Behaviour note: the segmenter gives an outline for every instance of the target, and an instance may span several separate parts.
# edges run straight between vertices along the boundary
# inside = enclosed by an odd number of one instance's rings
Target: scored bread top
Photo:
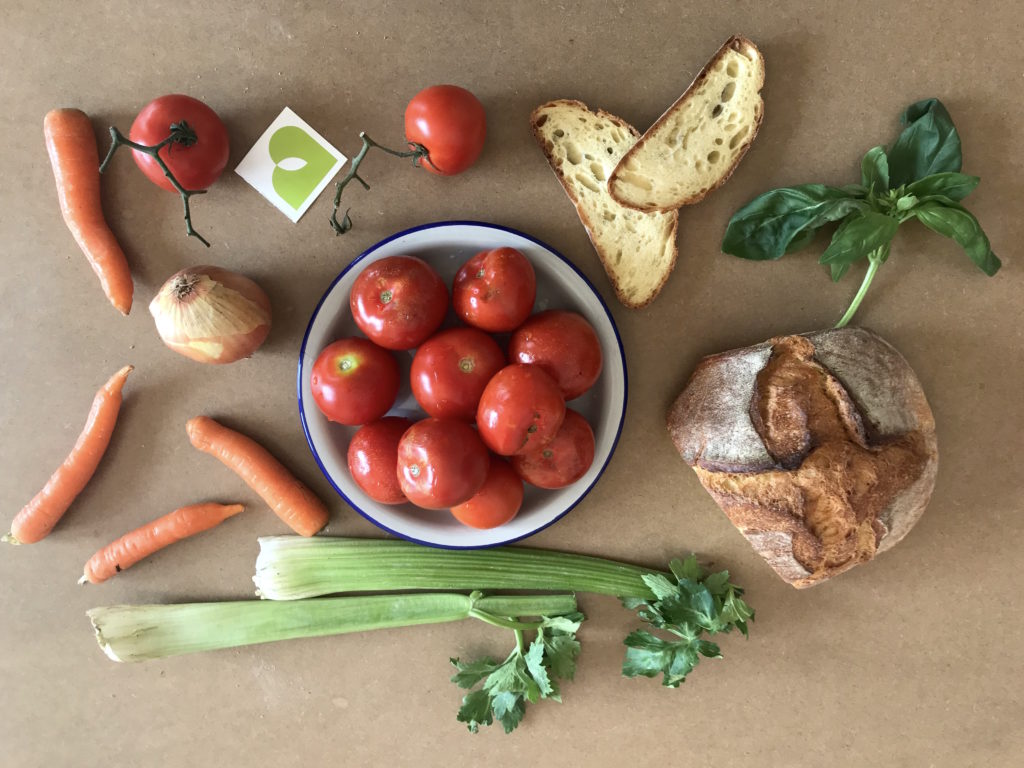
[[[897,350],[866,329],[846,328],[771,339],[767,343],[704,358],[668,414],[668,429],[674,444],[723,511],[781,577],[796,587],[809,587],[870,559],[900,541],[922,515],[934,487],[938,458],[934,419],[916,375]]]
[[[556,100],[540,106],[531,113],[531,128],[550,165],[576,209],[581,220],[621,303],[630,308],[640,308],[650,303],[660,291],[676,263],[677,212],[647,214],[621,206],[608,193],[607,178],[619,159],[636,141],[639,132],[623,120],[602,110],[591,110],[581,102],[573,100]]]
[[[788,337],[778,337],[752,346],[703,357],[668,414],[668,430],[684,461],[711,471],[734,472],[759,472],[783,467],[778,458],[770,453],[764,439],[764,424],[757,421],[758,376],[765,370],[776,347]],[[915,430],[934,435],[934,419],[922,388],[910,364],[895,348],[876,334],[864,328],[849,327],[802,334],[813,346],[813,360],[836,379],[853,408],[844,406],[844,419],[859,423],[860,442],[879,443]],[[839,394],[832,396],[838,407]]]
[[[683,94],[654,124],[622,158],[609,178],[609,191],[616,200],[626,206],[645,211],[666,211],[698,202],[728,179],[756,136],[763,117],[763,101],[760,95],[765,76],[764,60],[756,46],[744,37],[734,36],[722,46]]]

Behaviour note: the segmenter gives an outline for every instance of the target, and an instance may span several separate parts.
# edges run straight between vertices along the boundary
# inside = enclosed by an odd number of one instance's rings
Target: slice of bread
[[[621,159],[609,178],[609,193],[621,204],[644,212],[667,211],[698,202],[728,179],[756,136],[763,117],[763,101],[760,95],[765,76],[764,60],[755,45],[747,39],[737,36],[727,41],[712,58],[685,92],[647,131]]]
[[[639,308],[647,305],[657,296],[672,270],[676,260],[677,213],[643,213],[620,206],[609,194],[606,179],[620,158],[634,143],[639,135],[637,130],[621,119],[601,110],[593,111],[581,102],[573,100],[556,100],[540,106],[530,115],[533,132],[549,163],[575,207],[621,303],[629,308]]]

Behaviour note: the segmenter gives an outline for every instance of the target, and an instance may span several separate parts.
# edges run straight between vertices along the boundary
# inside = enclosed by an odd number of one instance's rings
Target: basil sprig
[[[911,104],[900,117],[904,129],[889,151],[882,145],[868,150],[861,163],[861,183],[840,187],[811,184],[775,189],[758,196],[735,213],[728,224],[722,244],[723,252],[750,260],[773,260],[808,246],[819,229],[832,222],[840,222],[819,262],[829,267],[833,281],[841,279],[855,262],[866,258],[869,266],[858,292],[836,327],[848,325],[878,270],[889,256],[890,244],[900,224],[914,218],[928,228],[959,243],[974,263],[990,277],[1002,266],[975,217],[959,204],[979,183],[979,178],[961,173],[962,159],[960,138],[945,106],[935,98]]]

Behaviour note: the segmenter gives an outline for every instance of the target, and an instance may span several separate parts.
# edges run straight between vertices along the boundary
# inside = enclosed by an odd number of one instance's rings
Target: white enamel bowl
[[[617,329],[603,300],[582,274],[558,252],[538,240],[514,230],[480,222],[440,222],[408,229],[381,241],[360,255],[336,277],[314,310],[301,346],[297,376],[299,414],[307,440],[318,465],[332,485],[350,506],[379,527],[402,538],[426,545],[447,548],[477,548],[495,546],[523,539],[554,523],[579,503],[597,481],[613,454],[625,416],[627,377],[623,352]],[[457,269],[477,252],[498,247],[515,247],[531,260],[537,277],[537,297],[534,310],[570,309],[584,316],[596,330],[603,352],[603,371],[593,389],[568,404],[586,418],[594,430],[596,442],[595,460],[585,476],[569,487],[555,491],[543,490],[527,485],[523,506],[516,518],[506,524],[490,530],[477,530],[458,523],[446,510],[423,510],[411,504],[392,506],[375,503],[353,482],[347,467],[347,447],[356,429],[329,422],[319,411],[310,393],[310,371],[321,349],[340,337],[361,335],[348,309],[351,285],[364,267],[381,258],[402,254],[414,255],[430,263],[450,287]],[[411,393],[407,377],[414,351],[396,353],[404,376],[398,399],[390,414],[419,418],[424,416]],[[453,313],[445,324],[454,324]]]

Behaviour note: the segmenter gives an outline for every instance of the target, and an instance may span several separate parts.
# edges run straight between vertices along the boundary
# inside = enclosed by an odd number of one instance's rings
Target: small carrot
[[[215,527],[228,518],[242,512],[244,508],[241,504],[225,505],[214,503],[201,503],[183,507],[150,522],[128,533],[96,552],[85,565],[80,584],[89,583],[98,584],[154,553],[176,542]]]
[[[9,534],[2,540],[15,544],[36,543],[48,535],[92,477],[109,444],[122,401],[122,389],[133,366],[129,365],[116,372],[96,394],[86,423],[74,447],[62,464],[54,473],[41,491],[15,517]]]
[[[115,308],[127,316],[132,305],[133,285],[129,267],[122,248],[105,220],[101,206],[99,160],[96,140],[90,120],[84,112],[76,109],[56,109],[47,113],[44,119],[44,137],[56,181],[60,206],[65,222],[99,278],[102,288]]]
[[[326,525],[329,517],[327,508],[311,491],[264,448],[252,439],[205,416],[199,416],[187,421],[187,430],[192,446],[215,457],[241,477],[256,493],[260,495],[281,519],[297,533],[304,536],[312,536]]]

